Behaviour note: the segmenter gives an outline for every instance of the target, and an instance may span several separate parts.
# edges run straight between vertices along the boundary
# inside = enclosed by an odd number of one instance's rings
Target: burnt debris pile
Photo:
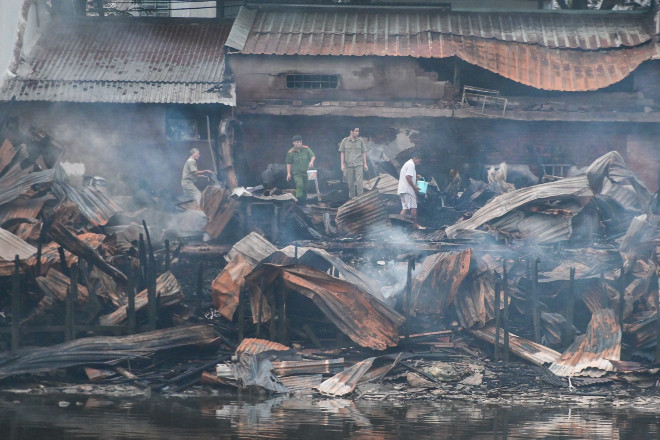
[[[383,398],[400,384],[440,396],[462,389],[498,396],[494,389],[512,377],[499,361],[516,363],[520,378],[533,377],[551,387],[610,386],[615,379],[653,382],[659,356],[657,248],[660,238],[656,198],[627,167],[617,151],[606,154],[572,177],[554,178],[519,188],[506,180],[506,163],[491,172],[487,182],[472,181],[451,207],[429,205],[441,191],[433,179],[429,179],[430,198],[422,208],[437,228],[410,232],[410,219],[397,214],[396,178],[386,172],[366,181],[363,195],[338,202],[317,190],[314,202],[301,206],[290,192],[208,185],[199,204],[185,203],[170,210],[156,204],[140,208],[137,191],[134,198],[114,194],[105,179],[90,176],[77,183],[59,160],[64,149],[35,129],[26,135],[4,139],[0,151],[0,380],[75,368],[97,383],[125,382],[149,390],[180,391],[198,383],[230,389],[259,389],[274,393],[317,392],[324,395]],[[169,370],[156,374],[156,364]],[[386,382],[395,387],[383,392]]]

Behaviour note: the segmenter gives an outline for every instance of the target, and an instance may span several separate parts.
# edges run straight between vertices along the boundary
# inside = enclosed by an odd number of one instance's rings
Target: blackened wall
[[[657,177],[657,152],[658,124],[559,122],[527,122],[480,119],[421,118],[411,119],[361,118],[331,116],[325,117],[239,115],[243,125],[245,147],[251,172],[256,184],[260,173],[270,163],[284,163],[286,151],[291,147],[291,136],[301,134],[304,142],[314,150],[317,156],[317,168],[339,175],[339,161],[338,144],[349,132],[351,125],[359,126],[369,148],[382,148],[387,154],[402,163],[409,158],[410,149],[419,149],[426,159],[420,168],[425,174],[434,176],[439,181],[444,179],[450,168],[462,168],[465,163],[496,164],[501,162],[536,165],[538,152],[543,150],[544,162],[570,164],[580,167],[587,166],[600,156],[612,150],[619,151],[630,166],[650,188],[655,188]]]

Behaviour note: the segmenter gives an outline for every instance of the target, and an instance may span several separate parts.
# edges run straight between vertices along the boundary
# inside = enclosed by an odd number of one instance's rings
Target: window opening
[[[301,74],[291,74],[286,76],[286,88],[291,89],[329,89],[338,87],[339,75]]]

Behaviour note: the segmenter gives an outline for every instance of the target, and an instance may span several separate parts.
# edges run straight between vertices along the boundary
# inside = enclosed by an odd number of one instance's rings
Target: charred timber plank
[[[25,374],[43,373],[63,368],[93,364],[106,364],[111,365],[123,360],[141,357],[148,357],[159,351],[192,346],[204,346],[213,344],[217,342],[217,335],[212,326],[203,325],[177,327],[128,336],[116,337],[94,337],[80,339],[49,347],[33,349],[23,349],[13,353],[5,353],[0,356],[0,379]]]
[[[37,277],[35,281],[36,281],[41,291],[46,294],[49,294],[61,301],[65,301],[66,299],[67,290],[71,284],[71,279],[55,269],[50,269],[45,277]],[[84,286],[80,285],[77,287],[78,291],[78,305],[83,305],[87,300],[89,296],[88,289]]]
[[[158,298],[158,307],[165,308],[180,303],[183,299],[183,294],[181,286],[174,276],[170,272],[166,272],[156,279],[156,295]],[[112,313],[101,317],[99,321],[101,325],[105,326],[110,325],[118,325],[127,319],[128,304],[120,307]],[[135,310],[136,312],[146,307],[148,303],[148,289],[143,290],[135,296]]]
[[[51,227],[49,231],[51,238],[63,247],[75,255],[88,261],[110,276],[122,285],[126,285],[127,281],[127,277],[120,271],[106,262],[91,246],[78,238],[68,229],[56,221]]]

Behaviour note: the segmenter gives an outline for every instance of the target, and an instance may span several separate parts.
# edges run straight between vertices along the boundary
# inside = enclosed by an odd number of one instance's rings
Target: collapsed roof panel
[[[500,217],[515,209],[533,201],[547,199],[592,197],[593,193],[589,187],[589,183],[586,174],[519,189],[514,191],[502,194],[490,200],[469,219],[457,223],[447,228],[446,233],[448,238],[457,238],[459,230],[473,230],[490,221]]]
[[[601,377],[608,371],[613,371],[614,367],[609,360],[620,360],[621,350],[621,330],[613,309],[600,309],[593,313],[585,335],[578,337],[575,341],[549,368],[555,375],[564,377],[581,376]]]

